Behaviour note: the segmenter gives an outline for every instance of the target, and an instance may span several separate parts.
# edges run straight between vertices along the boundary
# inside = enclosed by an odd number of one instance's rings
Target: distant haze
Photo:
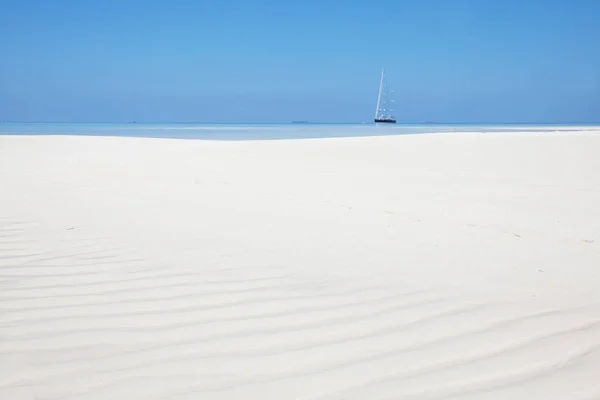
[[[380,69],[385,66],[396,91],[396,116],[400,122],[510,123],[579,123],[600,122],[600,2],[592,0],[520,0],[486,1],[477,0],[299,1],[127,1],[5,0],[0,3],[0,121],[138,122],[288,122],[296,119],[317,122],[351,122],[372,121]]]

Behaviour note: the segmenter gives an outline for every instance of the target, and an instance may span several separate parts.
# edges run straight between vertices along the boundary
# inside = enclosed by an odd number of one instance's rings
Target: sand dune
[[[325,399],[552,399],[600,399],[600,131],[575,132],[454,133],[433,135],[276,141],[222,142],[111,137],[0,137],[0,399]]]

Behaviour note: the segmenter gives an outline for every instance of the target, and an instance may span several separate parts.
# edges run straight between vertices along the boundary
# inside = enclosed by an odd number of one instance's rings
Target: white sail
[[[378,94],[375,117],[375,122],[395,122],[392,94],[394,92],[389,87],[389,82],[387,81],[384,69],[382,69]]]
[[[380,112],[381,98],[383,86],[384,76],[384,70],[382,67],[380,83],[379,88],[377,102],[376,108],[375,119],[378,119]]]

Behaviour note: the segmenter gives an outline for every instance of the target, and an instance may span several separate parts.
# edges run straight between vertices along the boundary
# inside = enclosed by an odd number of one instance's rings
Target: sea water
[[[157,124],[126,123],[122,124],[99,123],[0,123],[0,135],[69,135],[142,137],[217,140],[264,140],[377,136],[455,132],[495,132],[518,131],[545,132],[593,129],[598,126],[540,125],[482,125],[468,124],[452,125],[430,124],[417,125],[395,124],[313,124],[309,123],[289,124],[209,124],[165,123]]]

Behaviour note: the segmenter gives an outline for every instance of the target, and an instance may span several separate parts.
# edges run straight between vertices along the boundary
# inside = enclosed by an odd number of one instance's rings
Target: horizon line
[[[355,125],[376,124],[372,121],[344,121],[346,122],[308,121],[302,120],[283,122],[268,121],[258,122],[235,122],[179,121],[56,121],[46,120],[36,121],[14,120],[0,120],[0,124],[6,123],[41,124],[120,124],[125,125],[148,124],[177,124],[200,125],[312,125],[322,124],[337,125]],[[426,122],[408,121],[406,122],[397,122],[395,126],[410,125],[573,125],[582,124],[586,125],[595,124],[600,124],[600,121],[584,121],[550,122],[546,121],[526,122],[521,121],[511,122],[503,122],[499,121],[487,122],[482,121],[464,122],[449,122],[445,121],[439,122]]]

